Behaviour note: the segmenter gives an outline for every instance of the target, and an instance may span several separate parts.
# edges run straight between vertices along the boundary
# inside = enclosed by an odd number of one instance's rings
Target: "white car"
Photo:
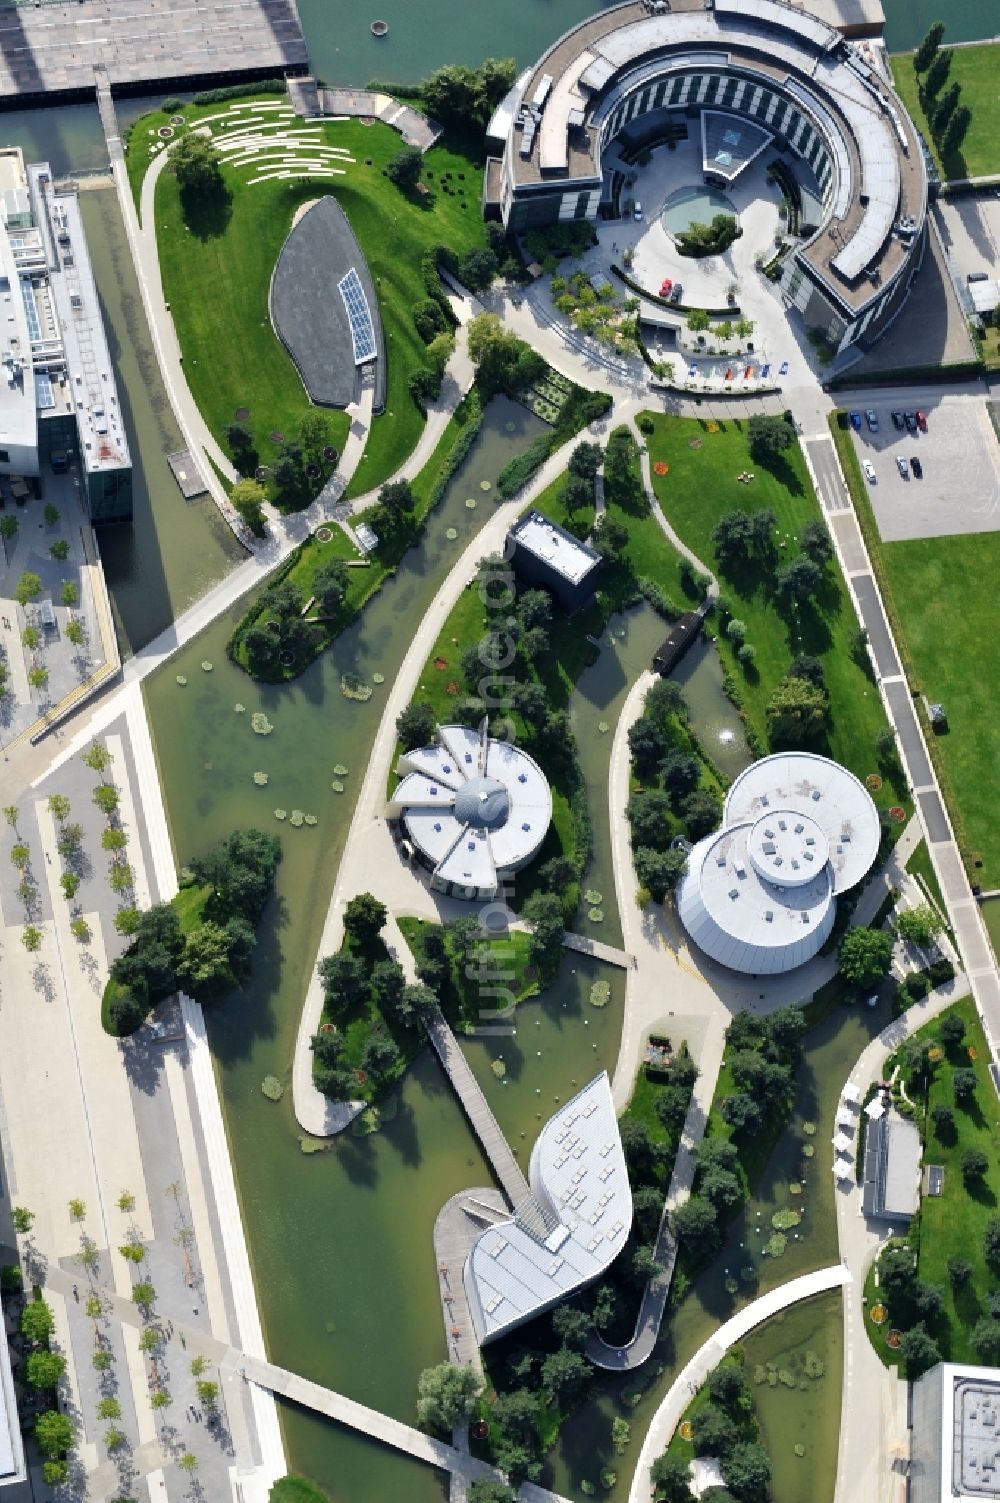
[[[909,469],[907,459],[902,455],[896,455],[896,462],[899,473],[903,479],[909,479]]]
[[[872,463],[868,461],[863,461],[863,468],[866,480],[873,485],[877,482],[876,472]]]
[[[634,204],[634,220],[641,223],[643,216],[643,212],[641,202],[637,200]]]

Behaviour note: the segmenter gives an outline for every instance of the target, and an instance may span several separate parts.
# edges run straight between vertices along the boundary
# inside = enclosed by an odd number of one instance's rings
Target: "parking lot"
[[[875,410],[880,430],[870,433],[861,407],[862,430],[853,434],[860,461],[873,464],[876,480],[868,486],[880,535],[885,542],[1000,530],[1000,448],[983,400],[977,397],[927,397],[926,392],[919,401],[880,404]],[[928,432],[897,431],[892,422],[891,410],[915,411],[917,407],[926,414]],[[907,459],[908,478],[901,477],[895,461],[898,454]],[[912,475],[912,457],[919,456],[923,471],[922,480]]]
[[[970,273],[984,273],[993,278],[1000,276],[1000,195],[994,189],[984,194],[952,200],[940,199],[934,210],[946,247],[953,259],[963,284]]]

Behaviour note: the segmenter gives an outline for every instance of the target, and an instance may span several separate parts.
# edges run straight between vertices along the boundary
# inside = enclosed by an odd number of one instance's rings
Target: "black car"
[[[916,433],[918,429],[916,414],[915,412],[907,412],[904,414],[906,429],[911,433]]]
[[[918,456],[913,455],[910,462],[912,472],[915,478],[922,479],[922,464]]]
[[[903,413],[899,411],[893,411],[891,414],[892,421],[896,429],[901,431],[904,429],[905,425]]]

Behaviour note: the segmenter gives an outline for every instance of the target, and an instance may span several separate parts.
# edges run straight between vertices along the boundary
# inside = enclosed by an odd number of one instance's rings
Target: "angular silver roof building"
[[[816,955],[833,928],[837,895],[861,882],[876,858],[880,839],[880,817],[868,792],[852,773],[829,759],[800,751],[765,756],[737,778],[725,799],[723,827],[694,845],[676,897],[679,915],[692,941],[710,957],[730,969],[754,975],[779,974],[793,969]]]
[[[532,1198],[508,1221],[495,1224],[480,1234],[466,1260],[463,1279],[477,1338],[481,1346],[542,1313],[601,1276],[626,1244],[632,1224],[632,1196],[607,1072],[602,1072],[544,1124],[531,1154],[529,1173]]]

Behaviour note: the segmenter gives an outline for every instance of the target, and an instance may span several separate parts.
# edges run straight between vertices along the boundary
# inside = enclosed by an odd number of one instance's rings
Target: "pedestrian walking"
[[[186,1339],[183,1331],[180,1336],[180,1340],[183,1348],[186,1350]]]
[[[74,1283],[72,1290],[73,1296],[75,1301],[79,1303],[79,1295],[78,1286]]]

